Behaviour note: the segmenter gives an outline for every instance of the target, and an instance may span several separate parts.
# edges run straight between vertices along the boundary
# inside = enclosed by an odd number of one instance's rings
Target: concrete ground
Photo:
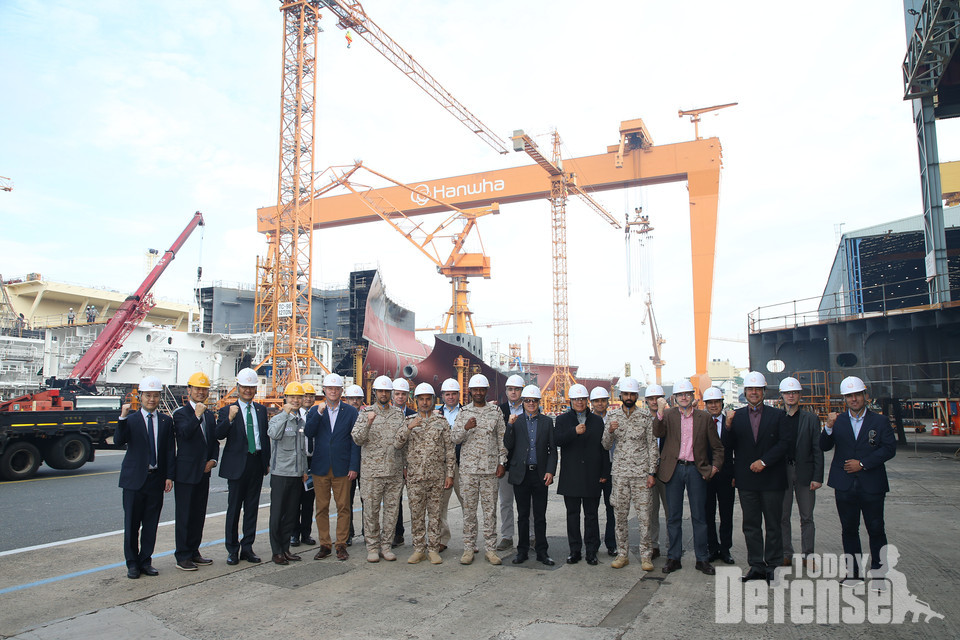
[[[667,576],[660,571],[664,558],[655,561],[656,571],[643,573],[634,547],[629,567],[614,571],[604,551],[599,566],[563,564],[567,550],[562,499],[552,491],[547,514],[550,551],[558,566],[549,569],[531,559],[520,567],[509,564],[514,552],[501,552],[504,566],[492,566],[479,556],[472,566],[461,566],[461,513],[454,497],[450,523],[455,533],[443,565],[408,565],[410,531],[395,563],[366,564],[362,541],[353,545],[349,561],[312,560],[313,550],[301,548],[305,561],[287,566],[245,563],[228,568],[222,542],[223,516],[207,518],[204,553],[216,563],[196,572],[180,572],[173,566],[173,526],[161,526],[154,563],[161,576],[126,579],[119,534],[0,556],[0,637],[51,640],[59,638],[109,640],[115,638],[200,639],[268,637],[522,639],[531,638],[634,639],[694,637],[779,638],[960,638],[960,614],[952,609],[960,591],[960,534],[960,459],[952,455],[960,440],[920,435],[887,466],[892,490],[886,501],[887,534],[902,554],[897,568],[905,574],[910,592],[945,618],[897,625],[864,623],[797,624],[787,606],[786,623],[716,623],[717,579],[695,572],[690,521],[685,517],[683,569]],[[818,552],[839,554],[841,537],[831,488],[823,487],[815,513]],[[739,572],[747,565],[737,505],[733,552]],[[266,533],[261,533],[254,548],[265,559],[270,556]],[[267,509],[260,510],[260,529],[266,529]],[[799,541],[799,519],[794,515],[795,546]],[[636,543],[636,520],[631,521],[632,542]],[[107,523],[103,530],[117,529],[117,523]],[[172,515],[172,494],[165,510]],[[662,526],[662,544],[665,550],[666,527]]]

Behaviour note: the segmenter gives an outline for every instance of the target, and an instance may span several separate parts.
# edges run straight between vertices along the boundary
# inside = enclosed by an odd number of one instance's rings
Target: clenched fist
[[[515,414],[512,414],[509,419],[508,424],[514,424],[519,416]]]
[[[825,426],[828,428],[832,428],[833,427],[838,416],[837,412],[829,412]]]
[[[239,412],[239,405],[231,405],[229,409],[228,417],[230,421],[234,420]]]
[[[726,413],[726,418],[725,422],[726,428],[730,428],[732,425],[732,423],[735,413],[733,410],[728,410]]]
[[[375,418],[376,417],[375,412],[371,411],[367,413],[367,418],[368,426],[373,424],[372,423],[374,422]]]
[[[609,431],[611,433],[615,432],[618,429],[619,425],[618,421],[614,420],[610,422]]]
[[[129,413],[130,413],[131,405],[130,403],[126,403],[128,404],[123,404],[121,410],[120,418],[126,418]]]
[[[195,414],[198,419],[202,417],[207,408],[205,404],[201,403],[197,403],[195,409]]]
[[[476,419],[473,416],[466,421],[464,428],[466,430],[470,430],[476,427],[477,425]]]

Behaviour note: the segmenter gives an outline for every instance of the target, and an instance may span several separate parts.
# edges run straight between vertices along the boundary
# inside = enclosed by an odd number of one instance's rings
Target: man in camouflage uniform
[[[404,417],[402,412],[391,405],[392,382],[388,376],[380,376],[374,381],[375,403],[359,415],[351,433],[354,442],[361,447],[361,475],[364,480],[360,487],[364,506],[363,523],[367,549],[367,562],[378,562],[381,556],[388,561],[396,561],[396,556],[390,549],[403,486],[403,464],[402,453],[394,446],[397,430],[403,427]],[[383,528],[380,519],[381,503],[383,507]]]
[[[609,412],[609,425],[603,434],[602,445],[608,450],[615,445],[612,467],[616,530],[618,555],[610,565],[614,568],[621,568],[629,564],[629,539],[627,526],[631,500],[637,515],[640,533],[640,551],[642,567],[645,571],[653,571],[648,515],[652,489],[655,485],[655,475],[659,462],[659,450],[652,429],[653,414],[644,406],[636,406],[639,395],[639,383],[633,377],[620,378],[619,385],[622,407]]]
[[[397,431],[395,443],[396,449],[405,449],[407,489],[412,522],[414,552],[407,562],[412,565],[424,560],[428,548],[425,527],[425,516],[429,517],[429,557],[431,564],[441,564],[442,560],[439,551],[443,523],[440,517],[441,501],[444,491],[453,485],[455,462],[454,446],[451,440],[449,425],[444,418],[434,413],[435,401],[434,389],[429,383],[422,383],[416,387],[415,395],[418,411],[416,415],[407,417],[404,425]]]
[[[505,426],[500,408],[485,401],[490,383],[483,374],[475,374],[470,380],[468,385],[473,403],[462,408],[457,417],[452,430],[452,439],[455,444],[462,444],[460,461],[461,487],[464,502],[463,523],[463,539],[466,546],[460,564],[472,564],[474,557],[472,543],[477,537],[477,508],[479,502],[483,512],[484,525],[485,556],[491,564],[500,565],[501,561],[495,551],[497,533],[498,479],[503,477],[507,454],[504,444]]]

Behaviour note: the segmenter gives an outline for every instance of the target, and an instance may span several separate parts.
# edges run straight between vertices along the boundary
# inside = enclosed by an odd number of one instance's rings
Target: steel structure
[[[942,81],[951,75],[946,73],[960,42],[960,2],[954,0],[904,0],[905,20],[907,31],[907,51],[902,67],[905,88],[904,99],[911,100],[919,158],[923,210],[926,269],[930,304],[949,302],[951,298],[947,265],[947,251],[944,225],[936,126],[935,100],[938,100]],[[946,100],[943,105],[947,116],[957,116],[955,100]],[[952,76],[956,77],[956,68],[951,68]],[[946,108],[951,101],[954,109]]]
[[[695,365],[698,373],[706,373],[711,308],[722,151],[717,137],[662,145],[645,145],[638,135],[638,120],[628,120],[620,124],[620,140],[625,141],[621,167],[617,168],[620,145],[608,146],[605,154],[563,159],[564,170],[577,176],[580,188],[595,192],[675,182],[687,182],[689,197],[695,343]],[[549,198],[551,193],[550,177],[538,163],[453,177],[411,182],[406,185],[373,190],[367,197],[398,203],[408,199],[418,206],[404,211],[407,217],[439,212],[444,208],[422,198],[423,193],[440,194],[446,202],[461,209]],[[315,228],[329,228],[380,220],[379,216],[351,193],[312,200],[311,209]],[[276,208],[266,207],[258,210],[260,232],[270,232]]]
[[[311,347],[312,247],[313,226],[308,202],[314,194],[314,161],[316,62],[321,2],[317,0],[280,0],[284,21],[283,58],[277,211],[268,240],[268,256],[257,263],[257,293],[255,319],[256,329],[273,333],[272,349],[266,359],[258,364],[256,368],[269,364],[271,369],[268,397],[276,397],[288,381],[297,380],[310,371],[312,362],[322,366]]]
[[[107,362],[122,345],[124,341],[143,320],[155,305],[151,289],[195,229],[204,224],[202,213],[197,211],[173,244],[164,254],[135,292],[123,302],[90,347],[74,367],[70,375],[70,379],[76,379],[81,386],[90,389],[94,387]]]

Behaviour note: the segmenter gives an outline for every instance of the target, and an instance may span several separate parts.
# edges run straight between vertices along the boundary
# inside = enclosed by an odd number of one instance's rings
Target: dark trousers
[[[404,519],[402,501],[402,493],[401,491],[400,501],[398,509],[398,517],[397,522],[395,528],[395,537],[403,538],[405,531],[403,521]],[[352,514],[351,516],[351,524],[352,522]]]
[[[204,473],[199,483],[191,484],[180,482],[174,482],[175,508],[175,538],[176,544],[175,557],[177,561],[190,560],[199,553],[208,502],[210,477],[209,473]]]
[[[708,550],[711,555],[720,552],[725,552],[729,553],[732,546],[733,512],[735,497],[735,489],[732,485],[732,478],[716,476],[707,482],[705,502],[705,519],[707,530]],[[719,509],[719,537],[716,522],[716,516]]]
[[[353,507],[356,494],[358,489],[359,477],[351,481],[350,492],[350,511],[351,513],[350,518],[349,537],[351,538],[355,536],[354,522],[353,519]],[[362,515],[361,517],[361,525],[362,523]],[[363,531],[361,531],[361,535],[363,535]],[[361,505],[362,503],[362,496],[361,498]]]
[[[314,517],[315,491],[312,489],[308,491],[304,490],[301,483],[299,514],[299,523],[291,537],[297,536],[298,532],[301,540],[305,540],[310,538]]]
[[[128,568],[139,568],[151,564],[156,541],[157,529],[163,502],[163,493],[165,480],[157,470],[148,474],[143,486],[139,490],[123,489],[122,498],[124,513],[124,554]]]
[[[615,526],[615,517],[614,508],[611,502],[611,497],[613,480],[612,475],[607,481],[601,485],[604,505],[605,505],[606,517],[604,537],[604,544],[608,551],[612,552],[617,548]]]
[[[545,519],[548,491],[542,478],[538,478],[538,473],[534,470],[528,469],[522,482],[514,486],[514,494],[517,510],[518,543],[517,548],[518,552],[529,552],[531,501],[534,524],[535,550],[538,555],[547,553],[548,545],[546,538],[546,523]]]
[[[754,491],[739,489],[739,497],[743,518],[742,529],[746,544],[748,560],[751,569],[764,573],[771,572],[782,563],[783,555],[781,526],[783,491]]]
[[[668,509],[668,558],[679,561],[682,555],[682,526],[684,489],[687,494],[694,537],[694,548],[696,561],[708,561],[707,529],[704,518],[706,483],[695,465],[678,463],[673,474],[666,484],[666,490]]]
[[[244,470],[240,478],[235,480],[228,480],[228,499],[225,524],[225,546],[229,554],[236,554],[241,551],[251,551],[256,534],[260,495],[263,482],[263,469],[260,458],[261,452],[254,454],[247,454]],[[243,511],[242,539],[238,540],[238,531],[241,507]]]
[[[580,555],[581,547],[585,544],[587,557],[596,555],[600,545],[599,523],[598,512],[600,497],[563,496],[566,508],[566,522],[568,543],[571,555]],[[580,521],[581,506],[583,512],[584,534],[581,539]]]
[[[868,493],[861,490],[856,482],[852,489],[844,491],[836,490],[835,494],[837,509],[841,524],[843,553],[855,556],[862,553],[859,529],[861,514],[869,539],[871,558],[871,569],[880,569],[881,549],[887,542],[883,515],[885,497],[885,493]],[[858,561],[854,568],[854,575],[863,576]]]
[[[281,555],[289,551],[290,539],[297,531],[298,525],[300,501],[303,493],[303,485],[301,476],[291,477],[271,475],[270,482],[271,491],[270,496],[271,501],[269,519],[269,539],[273,555]]]

